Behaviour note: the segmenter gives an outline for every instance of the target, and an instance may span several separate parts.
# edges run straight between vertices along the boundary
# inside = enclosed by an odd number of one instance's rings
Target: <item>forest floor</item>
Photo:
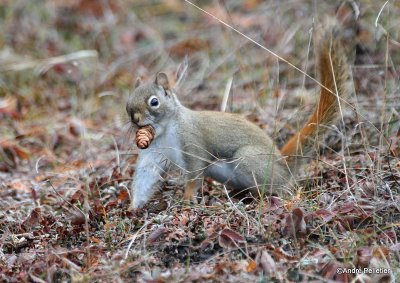
[[[345,47],[353,73],[354,93],[343,108],[341,121],[318,147],[317,154],[293,183],[294,195],[287,200],[269,196],[263,200],[230,197],[220,184],[207,179],[195,205],[182,202],[183,190],[179,174],[166,179],[151,201],[142,210],[130,211],[129,191],[138,151],[125,109],[125,103],[137,77],[152,81],[156,72],[163,70],[173,78],[186,69],[185,78],[177,88],[182,103],[193,109],[219,110],[227,82],[233,80],[227,111],[241,113],[262,128],[281,146],[305,120],[317,101],[318,86],[303,74],[185,1],[97,1],[97,0],[0,1],[0,281],[9,282],[257,282],[351,282],[390,282],[400,278],[400,33],[400,3],[395,1],[316,1],[196,1],[203,8],[314,77],[315,73],[313,46],[314,25],[328,16],[336,17],[342,23]]]

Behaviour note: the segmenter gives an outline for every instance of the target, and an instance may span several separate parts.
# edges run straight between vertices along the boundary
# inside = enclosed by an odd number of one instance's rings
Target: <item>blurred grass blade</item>
[[[40,60],[34,59],[16,58],[16,61],[10,62],[0,65],[0,72],[15,71],[21,71],[26,69],[47,67],[50,65],[54,65],[68,62],[73,61],[91,58],[97,58],[99,53],[95,50],[83,50],[64,55]]]
[[[227,82],[225,88],[223,99],[221,105],[221,109],[220,107],[221,112],[225,112],[231,88],[232,87],[233,77],[230,77]]]

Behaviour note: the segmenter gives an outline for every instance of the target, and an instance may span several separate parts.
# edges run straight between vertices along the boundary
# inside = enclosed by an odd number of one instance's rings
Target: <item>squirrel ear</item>
[[[141,85],[142,83],[142,81],[140,77],[138,77],[135,82],[135,89]]]
[[[160,86],[164,88],[165,90],[169,90],[170,89],[169,82],[168,78],[166,74],[162,72],[161,72],[157,74],[156,77],[155,83]]]

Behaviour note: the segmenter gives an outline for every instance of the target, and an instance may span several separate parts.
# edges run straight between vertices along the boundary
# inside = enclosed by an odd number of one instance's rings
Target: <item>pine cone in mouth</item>
[[[147,126],[140,127],[136,132],[136,145],[141,149],[147,149],[153,140],[155,135],[155,131],[153,127],[149,125],[145,125]]]

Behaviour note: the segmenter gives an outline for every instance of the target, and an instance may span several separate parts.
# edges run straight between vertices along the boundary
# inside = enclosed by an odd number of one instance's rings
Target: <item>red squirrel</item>
[[[139,127],[151,127],[154,131],[151,137],[152,141],[147,140],[138,157],[132,188],[132,208],[139,208],[146,204],[153,193],[155,185],[171,164],[181,169],[185,177],[184,199],[190,200],[201,186],[204,177],[209,177],[236,190],[248,190],[255,195],[266,195],[273,194],[282,196],[291,194],[290,182],[302,161],[302,156],[311,152],[316,138],[320,138],[338,118],[339,114],[339,100],[349,94],[350,71],[345,54],[333,26],[324,31],[316,45],[317,63],[321,85],[319,101],[312,115],[302,129],[292,137],[282,148],[278,149],[273,141],[263,130],[240,115],[211,111],[194,111],[182,105],[175,92],[170,86],[166,73],[158,73],[154,82],[143,84],[138,82],[127,103],[126,109],[133,125]]]

